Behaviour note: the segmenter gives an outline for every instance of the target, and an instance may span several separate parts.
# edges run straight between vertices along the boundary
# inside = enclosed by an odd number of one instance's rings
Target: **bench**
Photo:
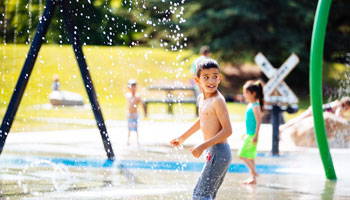
[[[168,105],[168,112],[169,114],[173,114],[173,107],[172,109],[173,104],[194,104],[196,107],[196,116],[198,116],[198,114],[197,95],[198,95],[194,87],[190,86],[151,86],[147,88],[149,89],[147,90],[153,90],[162,91],[166,92],[166,97],[158,99],[145,99],[143,100],[145,104],[146,110],[146,116],[148,113],[148,104],[155,103],[160,104],[158,103],[163,103]],[[177,90],[188,90],[193,92],[193,96],[188,98],[189,97],[183,98],[176,98],[172,93]]]

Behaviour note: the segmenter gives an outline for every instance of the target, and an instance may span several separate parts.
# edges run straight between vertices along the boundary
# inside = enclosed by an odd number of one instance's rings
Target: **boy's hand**
[[[177,138],[176,138],[170,141],[170,143],[171,145],[176,147],[180,146],[183,142],[181,139]]]
[[[192,155],[196,158],[199,158],[203,152],[204,150],[201,145],[198,145],[198,146],[190,148],[189,151],[191,151]]]

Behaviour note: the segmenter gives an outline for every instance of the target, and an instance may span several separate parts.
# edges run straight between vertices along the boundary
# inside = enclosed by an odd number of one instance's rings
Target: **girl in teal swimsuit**
[[[242,183],[246,184],[256,184],[256,177],[259,175],[256,171],[254,159],[256,156],[256,150],[258,139],[259,130],[261,123],[263,107],[264,102],[263,101],[263,89],[262,84],[258,81],[248,81],[243,88],[243,93],[244,97],[249,103],[246,110],[246,132],[243,145],[239,151],[238,150],[238,155],[241,160],[246,164],[249,169],[251,177]]]

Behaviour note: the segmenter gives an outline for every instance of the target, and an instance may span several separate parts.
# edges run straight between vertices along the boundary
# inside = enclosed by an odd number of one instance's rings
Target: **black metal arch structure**
[[[0,130],[0,155],[4,147],[7,136],[10,130],[18,108],[32,71],[40,49],[45,39],[46,34],[57,6],[61,6],[64,23],[68,33],[69,40],[73,48],[87,92],[102,139],[103,143],[108,159],[114,160],[115,156],[111,145],[101,110],[89,71],[82,49],[82,47],[79,40],[78,31],[74,29],[74,24],[72,20],[72,14],[69,8],[68,0],[47,0],[43,15],[40,21],[32,43],[17,83],[13,93],[5,115],[2,122]]]

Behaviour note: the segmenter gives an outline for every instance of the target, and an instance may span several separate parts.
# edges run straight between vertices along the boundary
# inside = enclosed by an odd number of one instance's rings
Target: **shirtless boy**
[[[136,92],[137,88],[136,81],[132,79],[131,78],[128,82],[128,87],[129,91],[126,95],[127,102],[128,106],[127,118],[128,122],[128,138],[127,145],[130,145],[130,134],[133,130],[136,134],[137,138],[137,144],[139,144],[138,127],[138,104],[142,104],[144,111],[146,117],[146,110],[145,105],[142,101],[138,94]]]
[[[218,190],[223,181],[231,162],[232,157],[230,147],[227,142],[227,138],[232,134],[232,129],[224,97],[222,95],[217,89],[221,79],[218,63],[215,60],[208,58],[200,60],[197,64],[197,70],[195,80],[203,93],[198,96],[199,110],[199,119],[184,133],[179,137],[171,140],[170,144],[177,147],[182,144],[185,140],[196,132],[201,128],[204,138],[204,142],[196,146],[189,149],[194,157],[197,158],[206,150],[206,162],[193,193],[193,200],[204,200],[215,199]]]

